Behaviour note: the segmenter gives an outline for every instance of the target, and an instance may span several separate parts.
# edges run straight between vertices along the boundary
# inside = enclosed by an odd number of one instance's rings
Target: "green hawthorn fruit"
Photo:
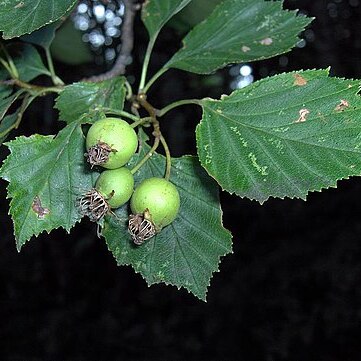
[[[134,179],[132,174],[129,169],[124,167],[116,169],[108,170],[101,173],[101,174],[97,180],[95,188],[105,199],[108,204],[111,208],[117,208],[121,206],[127,202],[130,198],[133,192],[134,186]]]
[[[180,205],[180,197],[177,188],[169,181],[163,178],[157,178],[155,177],[143,180],[135,190],[131,199],[131,209],[134,214],[143,214],[145,218],[148,218],[154,225],[157,231],[171,223],[176,217],[178,213]]]
[[[89,130],[86,139],[86,145],[88,161],[92,166],[96,165],[100,165],[105,168],[110,169],[120,168],[127,163],[136,151],[138,144],[138,138],[133,128],[126,122],[117,118],[105,118],[94,123]]]

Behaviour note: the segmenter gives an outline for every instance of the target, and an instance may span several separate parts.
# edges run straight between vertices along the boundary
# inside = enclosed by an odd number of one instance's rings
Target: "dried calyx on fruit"
[[[126,122],[118,118],[105,118],[96,122],[90,127],[86,137],[86,147],[87,151],[85,155],[91,167],[99,165],[108,169],[114,169],[119,168],[126,164],[134,154],[138,145],[138,138],[133,128]]]
[[[140,245],[152,237],[156,234],[156,230],[154,225],[150,219],[149,210],[144,210],[146,211],[142,214],[129,215],[129,222],[128,229],[131,236],[133,240],[136,245]]]
[[[88,217],[93,222],[98,222],[109,212],[110,208],[107,202],[103,196],[94,188],[87,192],[80,198],[78,200],[78,207],[81,214]]]
[[[134,179],[132,174],[129,169],[124,167],[116,169],[103,171],[97,180],[95,188],[90,190],[81,197],[78,202],[80,211],[83,215],[88,216],[91,221],[97,222],[103,218],[110,210],[112,208],[118,208],[127,202],[130,198],[133,192],[134,184]]]
[[[90,163],[92,169],[94,166],[106,164],[112,151],[112,149],[108,144],[101,142],[100,142],[95,145],[90,147],[84,155],[87,159],[88,163]]]
[[[180,207],[180,197],[177,189],[172,183],[165,179],[153,177],[148,179],[143,180],[135,190],[131,199],[131,209],[133,214],[129,218],[128,230],[135,244],[140,245],[146,240],[152,237],[164,227],[173,222],[177,215]]]

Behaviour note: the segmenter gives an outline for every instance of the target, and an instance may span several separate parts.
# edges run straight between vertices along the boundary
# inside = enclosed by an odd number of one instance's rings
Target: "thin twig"
[[[159,144],[161,142],[165,151],[166,155],[166,166],[165,179],[168,180],[170,179],[171,167],[171,154],[168,146],[166,141],[161,132],[160,124],[157,118],[157,111],[147,100],[147,95],[143,93],[139,93],[136,98],[136,102],[140,104],[148,113],[150,115],[150,119],[154,129],[153,133],[152,133],[155,138],[154,144],[152,148],[142,160],[131,170],[132,174],[133,174],[153,155]]]
[[[170,178],[171,168],[171,156],[169,148],[167,143],[162,134],[160,137],[160,140],[163,146],[166,156],[166,170],[164,178],[167,180],[171,179]]]
[[[135,122],[136,122],[141,118],[139,117],[122,110],[118,110],[104,107],[101,107],[97,109],[107,115],[118,115],[132,120]]]
[[[139,163],[132,169],[131,168],[131,173],[134,174],[153,156],[155,152],[159,145],[160,141],[160,139],[158,135],[157,137],[155,137],[154,143],[152,147],[149,151]]]
[[[38,94],[36,95],[44,95],[51,92],[60,93],[63,91],[64,87],[62,86],[58,86],[46,87],[24,82],[18,79],[9,79],[11,80],[6,80],[0,81],[0,85],[11,86],[16,86],[29,91],[30,92],[34,92]]]
[[[126,66],[130,64],[131,60],[131,54],[133,49],[134,41],[134,20],[136,12],[140,8],[140,4],[136,4],[136,0],[123,0],[125,10],[123,22],[121,32],[122,32],[121,39],[121,49],[112,69],[102,74],[91,77],[84,80],[90,82],[99,82],[110,79],[116,77],[125,73]]]
[[[54,85],[56,86],[61,85],[59,86],[63,86],[65,85],[63,81],[57,76],[55,71],[53,61],[49,47],[46,47],[45,50],[47,61],[52,80]]]
[[[184,105],[194,104],[202,106],[201,105],[201,100],[195,99],[183,99],[185,100],[180,100],[170,104],[167,106],[161,109],[157,110],[157,116],[160,117],[164,116],[167,113],[177,107]]]
[[[151,122],[152,120],[152,118],[150,117],[144,117],[146,118],[142,118],[137,121],[136,121],[129,125],[133,128],[135,128],[139,126],[139,125],[143,125]]]

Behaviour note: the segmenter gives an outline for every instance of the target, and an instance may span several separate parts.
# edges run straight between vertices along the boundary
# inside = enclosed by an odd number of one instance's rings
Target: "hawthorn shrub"
[[[308,193],[336,186],[338,180],[361,175],[361,137],[359,81],[329,77],[329,69],[301,70],[268,77],[216,99],[181,99],[157,110],[148,94],[161,76],[166,80],[168,70],[175,69],[198,74],[210,74],[230,64],[250,62],[268,58],[290,51],[299,41],[298,35],[309,25],[312,19],[284,9],[281,1],[247,0],[211,1],[217,4],[204,20],[194,26],[183,39],[183,45],[155,74],[147,75],[152,51],[158,37],[172,17],[182,11],[191,12],[196,0],[147,0],[141,5],[132,0],[125,0],[120,50],[114,66],[109,72],[72,84],[65,84],[55,72],[50,47],[57,33],[77,5],[77,0],[0,1],[0,30],[3,38],[0,54],[0,139],[10,151],[0,170],[0,177],[8,182],[8,196],[18,252],[33,237],[60,227],[69,232],[84,216],[98,224],[98,235],[104,238],[118,265],[130,265],[143,276],[149,285],[161,282],[185,288],[204,301],[210,281],[222,257],[232,252],[231,234],[223,226],[218,192],[220,187],[225,191],[263,203],[271,197],[306,199]],[[173,109],[190,104],[202,108],[203,116],[196,128],[197,156],[172,157],[172,151],[162,133],[162,118]],[[33,135],[29,137],[21,136],[11,140],[11,130],[19,128],[24,112],[35,99],[57,93],[54,105],[65,127],[55,136]],[[145,53],[143,66],[136,83],[126,77],[126,66],[130,63],[133,44],[133,23],[138,11],[149,35],[149,43]],[[53,84],[47,87],[33,81],[40,75],[49,77]],[[163,155],[157,151],[163,147]]]

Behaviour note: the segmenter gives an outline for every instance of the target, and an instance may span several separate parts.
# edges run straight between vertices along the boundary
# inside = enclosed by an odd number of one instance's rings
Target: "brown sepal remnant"
[[[144,214],[140,214],[130,215],[129,218],[128,230],[133,240],[136,245],[141,245],[147,240],[153,237],[157,233],[154,225],[151,220],[147,219],[146,215],[147,209]]]
[[[87,162],[90,163],[92,169],[95,166],[104,164],[108,161],[110,153],[113,152],[112,148],[107,144],[103,142],[99,142],[99,143],[89,148],[85,154],[83,155],[87,158]]]
[[[90,191],[86,192],[83,196],[78,199],[78,207],[81,214],[88,217],[91,221],[96,222],[100,221],[105,215],[109,212],[110,208],[105,198],[95,189],[91,189]]]
[[[307,80],[299,74],[294,74],[295,82],[294,80],[294,85],[299,86],[303,86],[307,84]]]
[[[33,201],[32,206],[32,210],[37,214],[38,218],[42,219],[46,218],[44,217],[50,213],[50,210],[47,208],[42,207],[42,204],[40,198],[37,196],[36,196]]]

